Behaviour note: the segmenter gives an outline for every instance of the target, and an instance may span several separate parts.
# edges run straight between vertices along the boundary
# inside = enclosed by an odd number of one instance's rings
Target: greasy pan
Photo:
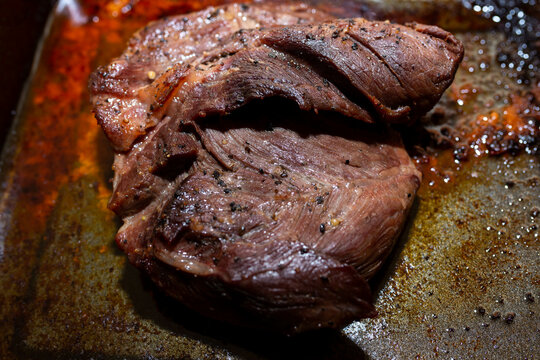
[[[239,358],[398,358],[452,358],[533,359],[540,351],[540,279],[539,275],[540,161],[538,154],[540,99],[537,75],[537,41],[526,34],[538,32],[537,10],[523,2],[517,10],[498,2],[400,2],[310,1],[329,11],[343,15],[434,23],[456,33],[466,46],[466,56],[454,83],[431,114],[415,129],[404,129],[404,136],[425,177],[406,229],[385,267],[373,281],[378,318],[355,322],[341,331],[324,331],[288,338],[236,328],[200,317],[159,292],[129,264],[112,240],[120,223],[105,206],[110,195],[112,152],[89,110],[87,83],[90,72],[120,54],[131,33],[152,19],[197,9],[219,1],[121,1],[92,0],[83,2],[61,1],[51,16],[27,91],[22,96],[17,118],[2,153],[0,184],[0,358],[104,359]],[[511,14],[508,29],[523,29],[507,38],[504,14]]]

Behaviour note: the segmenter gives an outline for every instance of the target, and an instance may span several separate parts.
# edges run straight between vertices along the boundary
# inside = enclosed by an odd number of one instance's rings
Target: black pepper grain
[[[231,212],[240,211],[242,209],[240,205],[236,204],[235,202],[231,202],[229,205],[231,210]]]
[[[482,307],[481,306],[479,307],[475,310],[478,314],[483,316],[485,314],[486,310]]]
[[[501,313],[498,311],[493,312],[490,316],[490,319],[493,320],[497,320],[501,318]]]
[[[508,189],[510,189],[514,187],[515,185],[516,184],[512,181],[506,181],[505,183],[505,187]]]
[[[507,324],[511,324],[514,321],[516,314],[512,312],[508,313],[504,318],[504,320]]]

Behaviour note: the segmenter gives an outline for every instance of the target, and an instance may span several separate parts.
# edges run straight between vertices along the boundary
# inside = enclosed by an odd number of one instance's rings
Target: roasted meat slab
[[[137,32],[122,56],[94,73],[90,82],[95,114],[116,151],[114,189],[109,205],[125,222],[117,235],[117,242],[134,264],[145,271],[166,292],[202,314],[240,324],[292,333],[323,327],[339,327],[352,320],[374,315],[368,282],[389,253],[403,225],[421,178],[403,147],[400,137],[388,123],[410,123],[430,109],[450,84],[463,54],[462,45],[450,34],[436,27],[414,24],[408,26],[357,19],[337,19],[303,5],[228,5],[158,21]]]

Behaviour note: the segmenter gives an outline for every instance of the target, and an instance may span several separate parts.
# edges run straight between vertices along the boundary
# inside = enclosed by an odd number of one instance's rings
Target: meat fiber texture
[[[337,19],[304,5],[241,5],[235,4],[153,22],[134,35],[123,55],[93,74],[90,84],[95,115],[115,150],[113,194],[108,206],[124,220],[115,240],[133,264],[147,273],[160,288],[187,306],[208,316],[238,324],[291,334],[323,327],[340,327],[353,320],[376,315],[368,282],[388,256],[403,226],[422,177],[403,147],[400,136],[389,124],[410,123],[429,110],[452,81],[463,54],[462,44],[452,35],[436,27],[417,24],[401,25],[360,19]]]

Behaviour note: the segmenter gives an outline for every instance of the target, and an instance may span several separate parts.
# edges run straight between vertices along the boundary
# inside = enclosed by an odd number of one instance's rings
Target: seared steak
[[[421,178],[402,145],[399,135],[386,124],[411,122],[431,108],[452,80],[463,53],[461,44],[450,34],[438,28],[416,24],[409,26],[355,19],[339,20],[302,5],[231,5],[155,22],[136,34],[124,55],[92,76],[91,85],[95,114],[116,150],[114,190],[109,206],[125,221],[116,238],[133,263],[146,271],[163,290],[204,314],[240,324],[273,329],[290,333],[322,327],[340,327],[349,321],[374,314],[368,282],[387,257],[403,225]]]

